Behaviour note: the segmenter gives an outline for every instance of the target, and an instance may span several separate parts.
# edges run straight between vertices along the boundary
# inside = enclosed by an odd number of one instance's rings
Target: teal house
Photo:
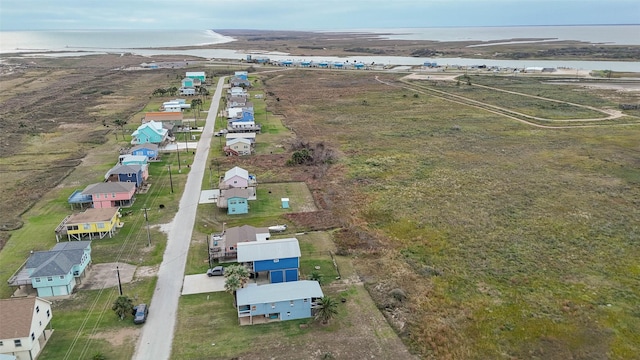
[[[191,78],[187,77],[183,79],[181,84],[183,88],[191,88],[195,87],[194,82],[195,81]]]
[[[249,195],[249,191],[245,188],[231,188],[223,191],[221,195],[222,199],[226,199],[227,207],[227,214],[231,215],[238,214],[247,214],[249,209],[248,201]]]
[[[70,241],[56,244],[51,250],[33,252],[27,261],[24,268],[21,272],[29,278],[31,285],[38,293],[38,297],[45,297],[70,295],[77,284],[81,283],[81,279],[85,276],[85,270],[91,262],[91,241]]]
[[[139,126],[132,134],[132,139],[131,143],[134,145],[150,143],[155,144],[159,144],[165,142],[169,138],[168,130],[163,127],[162,123],[153,121],[150,121]]]
[[[206,73],[203,71],[199,71],[201,72],[186,72],[186,76],[187,78],[196,79],[203,83],[206,82]]]

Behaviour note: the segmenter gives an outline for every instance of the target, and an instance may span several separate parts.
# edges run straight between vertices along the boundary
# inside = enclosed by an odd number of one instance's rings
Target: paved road
[[[179,206],[178,211],[169,230],[167,245],[162,262],[159,269],[157,283],[150,306],[148,319],[142,330],[133,359],[138,360],[161,360],[170,358],[172,341],[175,328],[178,302],[182,287],[188,250],[195,221],[202,180],[205,172],[218,106],[223,92],[222,88],[225,78],[219,80],[206,121],[203,133],[199,141],[196,153]]]

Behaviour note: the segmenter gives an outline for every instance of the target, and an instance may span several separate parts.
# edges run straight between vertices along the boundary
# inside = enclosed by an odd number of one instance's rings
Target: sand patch
[[[108,342],[113,346],[122,346],[123,344],[137,340],[140,334],[140,328],[124,328],[115,330],[97,333],[90,336],[90,338],[95,339],[104,340]]]

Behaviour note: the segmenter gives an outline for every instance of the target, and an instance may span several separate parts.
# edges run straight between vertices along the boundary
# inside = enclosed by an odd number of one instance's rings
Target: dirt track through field
[[[540,128],[551,129],[585,128],[599,126],[603,125],[587,125],[555,126],[538,124],[525,119],[528,119],[549,122],[600,122],[610,120],[614,120],[625,116],[621,111],[601,109],[589,106],[572,103],[564,101],[510,91],[487,86],[474,84],[474,86],[521,96],[535,98],[542,100],[555,102],[587,109],[603,113],[609,116],[601,118],[582,119],[560,120],[547,119],[523,114],[506,108],[488,104],[462,96],[453,94],[443,91],[424,87],[412,86],[405,82],[400,85],[394,84],[380,79],[376,75],[375,80],[389,86],[398,87],[409,90],[437,97],[444,100],[467,106],[471,106],[532,126]],[[450,77],[443,80],[452,82],[456,77]],[[606,124],[609,125],[638,125],[636,124]]]

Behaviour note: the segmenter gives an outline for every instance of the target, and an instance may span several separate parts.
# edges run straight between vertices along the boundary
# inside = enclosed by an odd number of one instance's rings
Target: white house
[[[31,360],[36,359],[46,344],[53,331],[50,325],[50,322],[52,317],[51,302],[38,297],[25,297],[21,298],[0,299],[0,354],[7,355],[13,355],[18,360]]]

